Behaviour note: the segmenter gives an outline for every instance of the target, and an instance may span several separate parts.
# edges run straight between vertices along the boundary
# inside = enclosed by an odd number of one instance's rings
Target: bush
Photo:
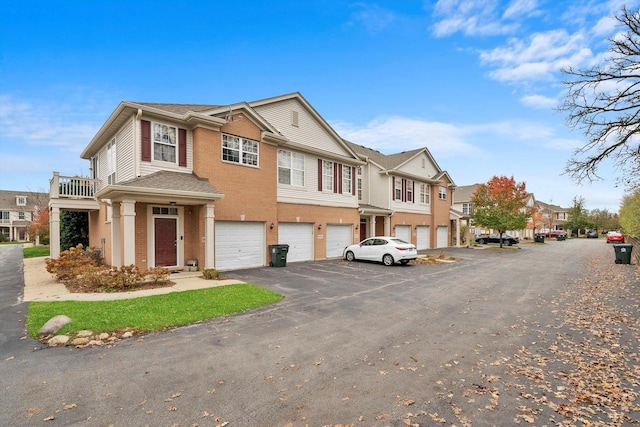
[[[146,274],[145,279],[149,279],[152,283],[157,284],[163,284],[169,281],[170,271],[163,267],[154,267],[147,270]]]
[[[85,251],[82,243],[78,245],[60,253],[59,258],[46,260],[46,270],[53,275],[60,281],[65,281],[73,279],[82,274],[88,269],[92,267],[96,267],[100,265],[101,261],[99,253],[90,248]]]
[[[212,268],[203,270],[203,275],[204,279],[209,280],[217,280],[221,278],[222,276],[220,272],[215,269]]]

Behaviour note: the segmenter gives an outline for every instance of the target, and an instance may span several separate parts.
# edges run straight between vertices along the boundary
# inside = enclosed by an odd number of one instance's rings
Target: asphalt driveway
[[[604,271],[615,272],[616,286],[609,292],[625,291],[624,295],[609,295],[626,314],[631,338],[638,316],[637,267],[613,264],[613,249],[602,241],[581,239],[541,244],[523,244],[521,249],[446,249],[446,254],[459,260],[437,265],[384,266],[379,264],[335,260],[290,264],[285,268],[263,268],[231,272],[228,276],[260,285],[286,295],[279,304],[225,318],[120,342],[113,348],[72,349],[66,348],[41,349],[29,338],[13,356],[4,351],[0,366],[0,380],[2,387],[0,425],[39,425],[47,418],[57,425],[139,425],[318,426],[343,424],[359,426],[450,425],[508,425],[531,418],[538,425],[560,422],[565,417],[540,400],[545,392],[551,399],[560,387],[568,387],[554,366],[555,375],[543,376],[548,392],[534,387],[536,378],[518,373],[524,361],[543,370],[540,360],[528,357],[550,349],[557,334],[579,334],[563,327],[564,309],[583,294],[569,296]],[[629,357],[639,354],[637,338],[619,342]]]

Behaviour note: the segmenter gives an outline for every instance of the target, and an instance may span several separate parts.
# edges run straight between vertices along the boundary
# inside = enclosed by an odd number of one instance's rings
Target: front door
[[[155,266],[160,266],[165,267],[177,265],[177,222],[176,218],[154,218],[155,255]]]

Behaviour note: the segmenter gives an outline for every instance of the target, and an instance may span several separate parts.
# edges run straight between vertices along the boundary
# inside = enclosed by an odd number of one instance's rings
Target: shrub
[[[215,269],[212,268],[203,270],[203,275],[204,279],[209,280],[217,280],[221,278],[222,276],[220,272]]]
[[[168,282],[170,274],[171,274],[169,270],[163,267],[153,267],[155,268],[148,269],[146,273],[146,278],[155,284],[159,284]]]
[[[84,273],[89,267],[96,267],[100,265],[100,256],[91,248],[84,250],[83,244],[78,245],[60,253],[59,258],[46,260],[46,270],[53,275],[60,281],[65,281],[73,279],[77,276]]]

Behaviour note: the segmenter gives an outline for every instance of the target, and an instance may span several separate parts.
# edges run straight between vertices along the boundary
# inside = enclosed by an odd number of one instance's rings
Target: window
[[[332,161],[322,160],[322,190],[330,191],[334,191],[334,170],[333,172],[334,167]]]
[[[9,211],[0,211],[0,223],[9,223]]]
[[[395,176],[394,181],[394,200],[402,200],[402,179]]]
[[[23,211],[19,211],[18,214],[18,219],[20,220],[24,220],[25,218],[25,212]]]
[[[362,167],[358,167],[357,170],[357,196],[359,201],[362,201],[363,192],[362,183],[362,177],[361,179],[362,173]]]
[[[303,154],[282,150],[278,150],[278,183],[297,186],[305,186],[304,177],[305,156]]]
[[[446,200],[447,198],[447,192],[446,187],[441,186],[439,187],[439,191],[438,198],[441,200]]]
[[[174,207],[153,207],[151,212],[155,215],[171,215],[175,216],[178,215],[178,208]]]
[[[419,195],[420,199],[419,199],[421,204],[429,204],[430,202],[430,186],[426,184],[422,183],[419,188],[420,193]]]
[[[412,180],[407,180],[406,183],[406,201],[412,203],[413,203],[414,199],[413,198],[414,181]]]
[[[27,197],[25,196],[16,196],[16,205],[19,206],[26,206],[27,202]]]
[[[177,128],[165,124],[153,123],[152,131],[153,149],[153,160],[162,161],[176,163]]]
[[[108,143],[107,148],[107,166],[108,180],[108,184],[116,184],[116,142],[115,138]]]
[[[223,161],[231,162],[251,166],[258,166],[258,142],[251,140],[227,134],[223,134],[222,147],[222,155]]]
[[[472,211],[472,207],[471,203],[463,203],[462,206],[462,210],[463,214],[469,215]]]
[[[352,168],[351,166],[343,165],[342,168],[342,193],[345,194],[351,194],[352,192],[352,178],[353,180],[352,173]]]

